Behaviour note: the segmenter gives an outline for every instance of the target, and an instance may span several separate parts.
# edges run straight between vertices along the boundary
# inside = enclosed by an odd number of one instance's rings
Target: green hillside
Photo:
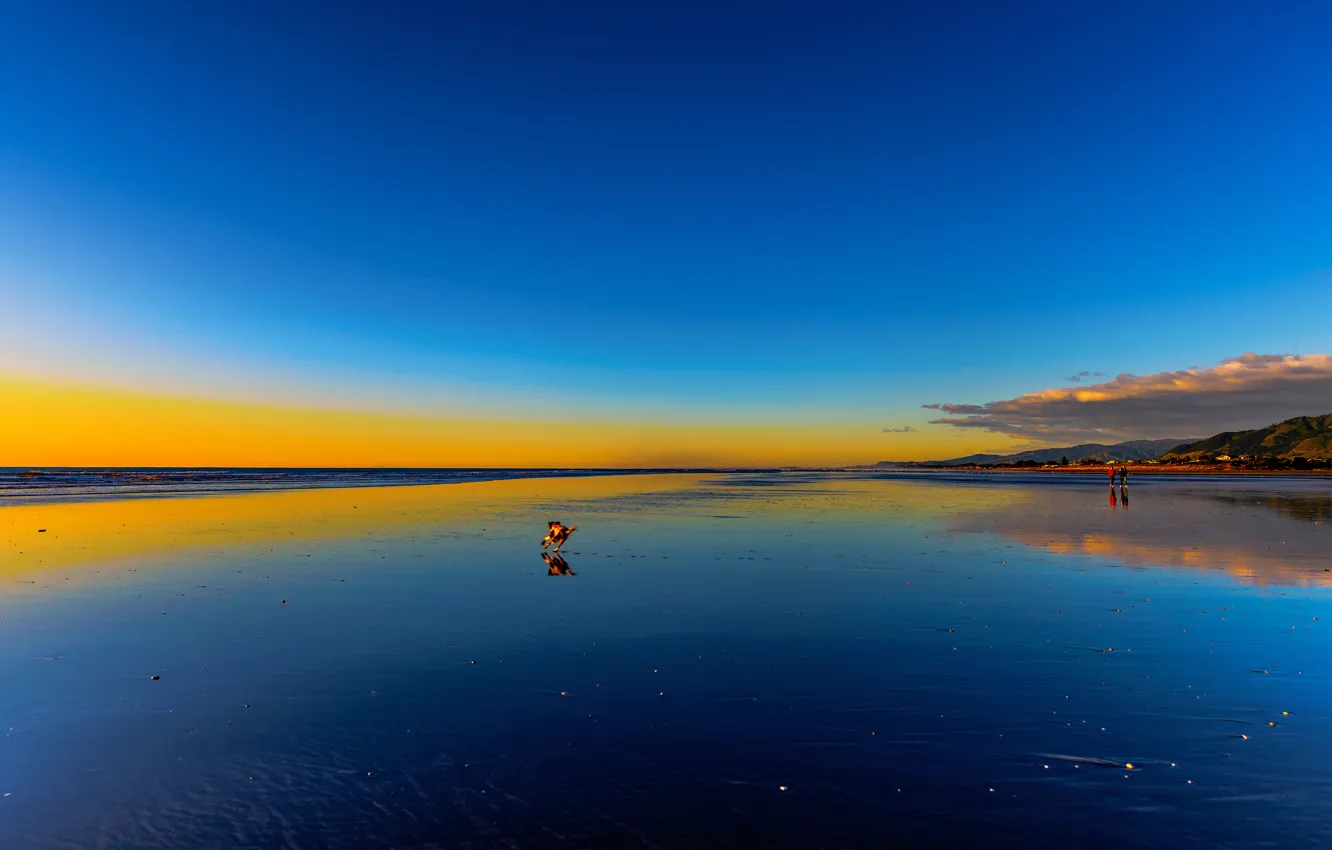
[[[1227,459],[1269,458],[1291,461],[1298,459],[1332,461],[1332,412],[1321,416],[1293,418],[1264,428],[1237,432],[1225,432],[1200,441],[1176,447],[1161,457],[1162,462],[1188,462]]]

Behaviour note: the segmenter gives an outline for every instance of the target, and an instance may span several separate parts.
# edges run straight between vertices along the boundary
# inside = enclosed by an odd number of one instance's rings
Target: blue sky
[[[1210,365],[1235,354],[1328,352],[1332,256],[1331,6],[1322,3],[534,4],[0,3],[0,336],[0,368],[223,395],[324,400],[351,407],[526,408],[574,404],[603,416],[788,417],[923,425],[928,401],[980,403],[1057,385],[1079,370],[1143,373]]]

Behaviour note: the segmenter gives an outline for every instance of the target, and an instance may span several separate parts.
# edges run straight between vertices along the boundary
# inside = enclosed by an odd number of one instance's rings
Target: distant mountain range
[[[1183,461],[1249,457],[1270,458],[1293,460],[1301,458],[1308,460],[1332,460],[1332,412],[1321,416],[1297,417],[1263,428],[1236,432],[1224,432],[1203,440],[1179,445],[1164,453],[1162,460],[1176,460]]]
[[[1066,456],[1071,464],[1083,459],[1103,462],[1111,460],[1138,461],[1153,459],[1174,448],[1193,441],[1172,438],[1157,440],[1136,440],[1110,445],[1092,443],[1066,447],[1038,449],[1005,455],[993,454],[977,454],[945,460],[906,464],[891,462],[879,462],[875,467],[910,466],[956,466],[994,464],[1010,464],[1025,461],[1040,463],[1058,462]]]
[[[1056,463],[1066,457],[1071,464],[1086,460],[1095,462],[1160,460],[1165,463],[1271,459],[1275,461],[1332,461],[1332,413],[1323,415],[1296,417],[1264,428],[1235,432],[1224,432],[1202,440],[1181,439],[1137,440],[1110,445],[1092,444],[1033,450],[1010,454],[977,454],[946,460],[919,462],[880,462],[871,468],[902,467],[930,467],[1012,464],[1023,462]]]

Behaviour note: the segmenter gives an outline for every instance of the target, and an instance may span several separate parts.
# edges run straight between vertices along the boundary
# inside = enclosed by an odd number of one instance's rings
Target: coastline
[[[958,466],[947,467],[901,466],[795,467],[756,468],[742,467],[643,469],[522,469],[240,468],[62,468],[0,467],[0,507],[55,503],[251,494],[286,491],[420,486],[547,479],[594,478],[672,474],[738,474],[767,475],[811,473],[902,474],[924,477],[964,474],[1052,474],[1105,482],[1107,467]],[[1159,465],[1127,464],[1130,481],[1146,478],[1266,478],[1332,480],[1332,469],[1293,470],[1236,469],[1222,464]]]
[[[0,507],[33,504],[183,497],[311,490],[422,486],[502,481],[725,472],[729,470],[696,469],[464,468],[414,469],[362,468],[142,467],[0,467]]]
[[[1114,469],[1127,468],[1131,479],[1138,477],[1202,477],[1211,476],[1222,477],[1264,477],[1332,479],[1332,469],[1310,469],[1306,470],[1284,469],[1271,470],[1234,468],[1221,464],[1199,464],[1175,465],[1138,464],[1116,464]],[[977,466],[930,467],[918,466],[855,468],[855,471],[946,473],[972,472],[979,473],[1031,473],[1065,475],[1081,475],[1091,478],[1107,479],[1107,466],[1090,467],[1086,466],[1049,467]]]

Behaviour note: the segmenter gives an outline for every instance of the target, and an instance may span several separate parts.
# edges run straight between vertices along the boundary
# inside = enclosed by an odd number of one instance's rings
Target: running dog
[[[549,522],[549,530],[542,542],[542,549],[549,547],[553,542],[554,546],[552,551],[558,552],[562,546],[576,529],[575,527],[566,527],[556,520]]]

